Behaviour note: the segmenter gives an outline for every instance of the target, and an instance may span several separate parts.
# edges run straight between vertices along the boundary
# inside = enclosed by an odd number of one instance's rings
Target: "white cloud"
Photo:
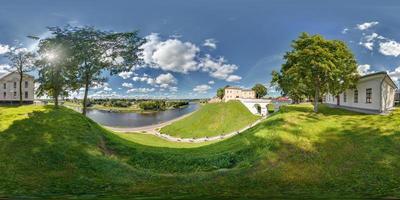
[[[210,39],[206,39],[203,44],[203,46],[208,47],[212,49],[216,49],[217,48],[216,44],[216,40],[211,38]]]
[[[153,33],[146,37],[147,42],[141,46],[143,53],[142,57],[145,63],[149,65],[154,68],[159,68],[165,71],[170,71],[183,73],[187,73],[190,71],[194,71],[198,70],[198,64],[196,60],[196,56],[200,49],[195,45],[189,42],[183,42],[177,39],[169,39],[165,41],[161,41],[158,34]]]
[[[358,69],[357,67],[358,72],[360,75],[364,75],[372,73],[374,73],[374,71],[370,71],[370,65],[368,64],[364,64],[362,65],[358,65]]]
[[[178,91],[178,87],[177,87],[173,86],[175,87],[170,87],[169,90],[171,92],[177,92]]]
[[[133,88],[133,84],[131,83],[127,83],[125,82],[121,85],[124,87],[129,88]]]
[[[162,87],[168,87],[168,86],[176,84],[177,82],[176,78],[171,74],[169,73],[165,74],[162,74],[158,76],[155,80],[155,83],[159,84],[161,88]]]
[[[365,30],[372,27],[373,26],[377,25],[378,24],[380,23],[376,21],[371,21],[373,22],[366,22],[362,24],[357,24],[357,28],[360,30]]]
[[[212,88],[208,85],[204,84],[202,85],[198,85],[194,88],[193,89],[194,92],[202,93],[206,93],[207,91],[211,89]]]
[[[398,67],[393,71],[392,72],[388,72],[388,75],[395,81],[399,81],[400,79],[400,66]]]
[[[220,59],[215,59],[211,58],[211,56],[207,54],[206,57],[201,59],[201,62],[199,66],[201,67],[203,71],[209,72],[210,76],[215,78],[222,79],[227,79],[229,76],[231,74],[236,70],[238,69],[238,66],[233,64],[225,64],[226,60],[222,57],[218,58]]]
[[[227,77],[229,78],[226,79],[226,81],[231,82],[237,82],[241,80],[242,78],[242,77],[235,75],[231,75]]]
[[[400,43],[397,42],[393,40],[388,40],[390,41],[382,42],[379,45],[379,52],[383,54],[383,55],[392,56],[396,57],[400,55]]]
[[[215,84],[215,81],[212,80],[207,83],[211,85]]]
[[[104,87],[103,90],[106,91],[112,91],[112,88],[108,87]]]
[[[126,72],[122,72],[117,75],[124,79],[127,79],[131,77],[133,73],[132,71],[128,71]]]
[[[155,90],[155,88],[134,88],[127,90],[127,93],[131,93],[135,92],[142,93],[147,93],[154,92]]]
[[[10,49],[9,45],[4,45],[0,44],[0,55],[3,54],[7,53],[11,50]]]
[[[344,34],[345,34],[350,30],[348,28],[344,28],[341,33]]]
[[[11,69],[11,66],[7,64],[0,64],[0,74],[8,73]]]

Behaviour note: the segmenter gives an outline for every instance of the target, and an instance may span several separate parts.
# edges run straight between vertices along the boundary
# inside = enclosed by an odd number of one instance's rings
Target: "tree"
[[[264,85],[260,84],[257,84],[252,88],[253,92],[254,90],[256,94],[256,98],[260,98],[266,95],[267,93],[267,89]]]
[[[359,76],[357,72],[357,64],[353,54],[343,41],[335,40],[326,40],[322,35],[310,35],[306,33],[302,33],[297,40],[292,42],[292,50],[288,52],[284,55],[285,62],[282,66],[280,73],[273,72],[273,83],[278,84],[281,89],[287,94],[294,96],[297,98],[304,96],[310,96],[314,97],[314,112],[318,112],[318,102],[320,97],[328,92],[332,94],[337,95],[347,89],[355,87]]]
[[[55,107],[58,108],[59,103],[59,95],[67,96],[70,89],[74,87],[73,83],[75,78],[71,72],[68,67],[73,66],[74,59],[72,58],[71,51],[71,45],[67,39],[64,36],[60,35],[56,32],[53,32],[54,37],[45,38],[39,41],[38,50],[38,58],[35,64],[38,69],[38,77],[37,82],[40,84],[37,91],[38,96],[46,95],[52,97],[55,103]]]
[[[35,54],[29,51],[25,48],[17,48],[13,48],[12,47],[8,53],[6,53],[6,57],[9,59],[11,68],[10,71],[14,71],[18,73],[19,75],[19,104],[22,105],[23,103],[22,89],[22,85],[24,74],[33,70],[34,69],[34,65],[33,64],[35,60]]]
[[[140,46],[144,43],[144,39],[138,37],[137,31],[131,32],[110,32],[98,30],[92,27],[74,27],[68,26],[63,28],[57,27],[51,27],[50,30],[67,38],[71,45],[72,57],[74,60],[75,65],[71,66],[70,70],[76,74],[74,89],[77,90],[83,87],[84,91],[83,107],[82,112],[85,116],[86,113],[89,88],[95,85],[104,83],[107,79],[102,75],[107,71],[110,75],[114,75],[123,71],[129,71],[132,67],[141,63],[140,55],[141,51]]]
[[[223,98],[225,94],[225,90],[228,86],[229,88],[229,85],[226,85],[226,86],[222,88],[218,88],[217,91],[217,97],[221,99],[223,99]]]

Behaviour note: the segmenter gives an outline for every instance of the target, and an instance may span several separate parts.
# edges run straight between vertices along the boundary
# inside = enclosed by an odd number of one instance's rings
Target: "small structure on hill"
[[[333,107],[339,107],[360,112],[367,113],[384,113],[390,110],[394,107],[395,101],[395,93],[397,86],[393,80],[388,76],[387,72],[379,72],[373,73],[361,77],[355,89],[348,89],[339,95],[335,96],[331,94],[327,94],[324,98],[324,102],[329,105]]]
[[[223,101],[226,102],[231,100],[248,99],[255,99],[256,97],[256,92],[250,89],[243,89],[239,87],[234,87],[230,86],[225,88],[224,93]]]
[[[0,74],[0,103],[6,103],[8,104],[19,103],[20,96],[19,91],[19,84],[20,78],[18,73],[16,72],[9,72],[11,73]],[[24,74],[22,82],[22,96],[23,102],[29,104],[33,103],[34,99],[34,77],[30,75],[26,74]]]

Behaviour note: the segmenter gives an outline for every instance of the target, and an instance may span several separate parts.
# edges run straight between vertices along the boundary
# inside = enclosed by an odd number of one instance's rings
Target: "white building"
[[[386,72],[379,72],[370,74],[361,77],[355,89],[348,89],[344,92],[337,96],[334,96],[330,94],[327,94],[324,99],[325,103],[331,106],[346,108],[352,110],[360,112],[369,113],[382,113],[386,112],[394,107],[395,92],[397,87],[394,81],[390,78]]]
[[[16,72],[10,72],[12,73],[0,74],[0,103],[18,103],[20,98],[19,97],[19,82],[20,78],[18,73]],[[22,87],[22,96],[24,103],[33,103],[34,99],[34,77],[30,75],[25,74],[23,78]]]
[[[244,89],[237,87],[226,87],[224,91],[224,96],[223,98],[224,102],[230,101],[231,100],[248,99],[252,99],[256,98],[256,96],[255,91],[254,91],[250,89]]]

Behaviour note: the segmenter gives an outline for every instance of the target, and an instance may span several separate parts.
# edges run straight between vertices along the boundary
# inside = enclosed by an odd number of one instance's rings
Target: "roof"
[[[226,89],[235,89],[242,90],[242,88],[234,86],[230,86],[225,88]]]
[[[0,80],[8,76],[9,75],[13,74],[11,73],[16,73],[16,71],[14,71],[12,72],[0,74]],[[24,73],[26,74],[23,75],[34,78],[34,76]]]
[[[360,77],[360,79],[362,79],[374,76],[380,75],[384,75],[385,77],[386,79],[386,77],[389,78],[389,79],[395,87],[396,89],[398,88],[396,83],[393,80],[388,74],[388,73],[384,71],[379,71],[381,72],[378,72],[367,74],[363,76]]]

